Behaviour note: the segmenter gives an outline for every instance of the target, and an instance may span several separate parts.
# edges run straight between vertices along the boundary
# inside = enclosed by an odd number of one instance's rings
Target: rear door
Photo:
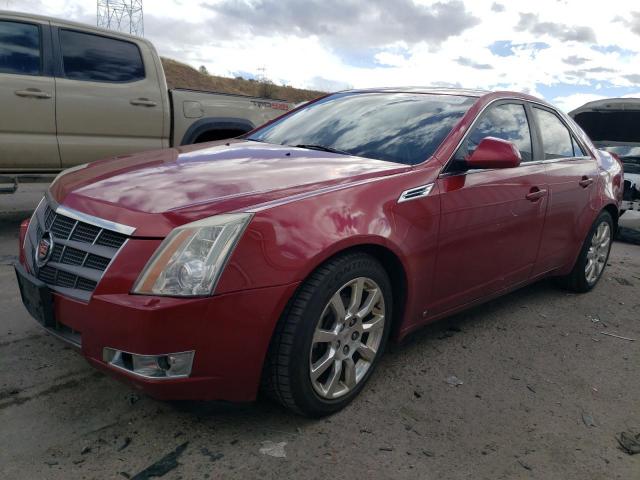
[[[532,162],[535,143],[529,124],[530,111],[523,102],[509,100],[491,105],[473,127],[438,182],[441,199],[442,220],[440,224],[438,253],[431,305],[431,313],[441,313],[526,281],[529,277],[537,257],[539,239],[543,226],[547,201],[544,165],[540,162]],[[500,138],[516,143],[523,159],[521,167],[500,169],[465,170],[464,158],[472,153],[483,138],[489,136]],[[541,193],[530,196],[533,191]]]
[[[59,27],[54,30],[54,39],[59,58],[57,86],[58,97],[57,106],[58,139],[63,166],[70,166],[106,157],[163,147],[162,135],[164,117],[162,91],[151,52],[144,42],[136,42],[81,30]]]
[[[594,206],[592,206],[598,180],[598,168],[595,159],[587,154],[588,150],[577,140],[561,117],[551,109],[533,104],[532,110],[541,141],[541,151],[540,158],[544,163],[548,174],[549,194],[549,202],[547,218],[541,240],[539,261],[534,274],[539,274],[563,267],[574,261],[594,217]]]
[[[55,82],[52,74],[51,53],[51,40],[49,24],[44,22],[28,22],[7,17],[0,20],[0,169],[42,171],[60,169],[60,160],[56,136],[55,111]]]

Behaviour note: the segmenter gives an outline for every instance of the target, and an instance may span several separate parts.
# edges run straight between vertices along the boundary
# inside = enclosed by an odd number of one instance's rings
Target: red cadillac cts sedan
[[[28,222],[22,224],[20,264],[15,269],[26,309],[51,333],[76,346],[91,364],[161,399],[196,399],[253,400],[260,388],[295,412],[313,416],[330,414],[345,406],[360,392],[377,365],[389,338],[398,341],[418,327],[548,276],[558,276],[572,291],[587,292],[598,282],[607,261],[622,199],[621,164],[609,154],[597,150],[572,120],[541,100],[518,93],[398,88],[339,92],[307,104],[238,139],[118,157],[69,170],[56,179]]]

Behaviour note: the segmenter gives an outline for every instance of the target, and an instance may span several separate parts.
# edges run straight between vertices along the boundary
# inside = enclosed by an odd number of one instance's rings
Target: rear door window
[[[471,155],[483,139],[487,137],[494,137],[509,141],[515,144],[519,150],[523,161],[526,162],[532,160],[532,143],[530,130],[524,106],[521,104],[512,104],[502,104],[490,107],[470,133],[466,142],[466,156]],[[465,155],[460,156],[457,154],[456,159],[463,160]]]
[[[542,139],[544,156],[543,160],[574,157],[574,144],[570,133],[568,129],[556,115],[546,110],[535,107],[533,107],[534,113]]]
[[[0,73],[23,75],[40,75],[42,70],[41,65],[41,43],[40,28],[36,25],[27,23],[8,21],[0,21]]]
[[[144,66],[139,48],[132,42],[70,30],[62,29],[60,33],[60,41],[62,53],[64,73],[67,78],[75,80],[88,81],[126,83],[144,79],[145,75]]]

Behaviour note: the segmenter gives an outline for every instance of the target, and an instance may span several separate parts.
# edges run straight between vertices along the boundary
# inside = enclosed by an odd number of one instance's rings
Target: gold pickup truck
[[[154,47],[148,40],[116,32],[42,16],[0,11],[0,175],[50,173],[105,157],[141,151],[229,138],[242,134],[278,116],[294,106],[290,103],[261,98],[179,89],[168,90],[160,59]]]

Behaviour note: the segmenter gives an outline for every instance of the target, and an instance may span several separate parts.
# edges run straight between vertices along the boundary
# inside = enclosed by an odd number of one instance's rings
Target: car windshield
[[[351,92],[334,94],[307,106],[251,134],[247,139],[276,144],[316,149],[412,165],[420,163],[428,159],[459,120],[475,102],[475,98],[463,96],[407,93]]]

